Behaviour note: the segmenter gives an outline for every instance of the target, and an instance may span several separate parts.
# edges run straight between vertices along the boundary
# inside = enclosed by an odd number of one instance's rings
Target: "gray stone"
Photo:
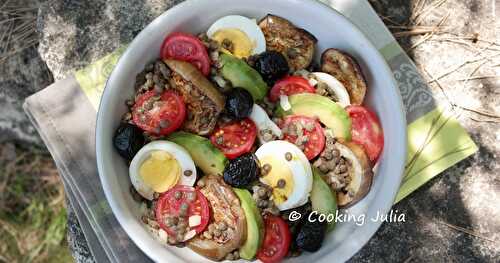
[[[500,251],[498,244],[500,237],[500,207],[497,200],[500,200],[500,165],[499,161],[500,145],[500,118],[490,118],[456,106],[455,111],[459,121],[471,135],[480,149],[477,153],[442,173],[395,206],[394,209],[407,215],[407,223],[385,223],[368,243],[350,262],[424,262],[498,262]],[[500,115],[500,85],[498,78],[470,80],[466,83],[460,80],[466,78],[477,68],[476,76],[498,76],[500,69],[493,66],[500,63],[500,57],[491,57],[500,51],[500,43],[490,44],[485,42],[462,39],[443,40],[447,38],[472,37],[476,32],[485,41],[498,41],[495,32],[494,0],[488,1],[446,1],[442,6],[429,13],[422,21],[422,25],[436,25],[447,12],[451,14],[443,27],[451,34],[439,34],[413,49],[410,47],[420,41],[422,37],[408,37],[397,40],[405,48],[428,80],[442,75],[467,61],[477,59],[477,53],[483,51],[483,55],[492,59],[478,69],[482,61],[469,64],[439,81],[446,95],[435,82],[431,87],[438,102],[445,107],[456,104],[469,108]],[[380,14],[400,24],[407,25],[414,10],[406,0],[370,1]],[[497,242],[489,241],[451,228],[447,224],[465,228],[480,236]],[[427,6],[436,1],[428,1]],[[425,70],[431,74],[432,78],[426,74]],[[395,24],[385,20],[386,24]]]
[[[68,225],[67,238],[70,249],[74,258],[77,263],[94,263],[95,261],[90,250],[88,245],[84,234],[81,228],[75,213],[73,210],[72,206],[69,202],[66,206],[67,208],[67,215]],[[69,199],[66,199],[68,203]]]
[[[31,40],[36,40],[37,36],[33,29],[35,28],[37,8],[17,13],[25,18],[0,24],[0,63],[0,143],[7,140],[15,140],[22,143],[32,144],[43,147],[41,140],[22,109],[22,104],[25,98],[37,91],[42,89],[48,85],[53,81],[51,74],[37,51],[36,43],[32,46],[9,56],[6,55],[20,49],[24,46]],[[16,9],[29,7],[33,1],[29,0],[24,0],[20,1],[11,1],[4,6],[5,1],[0,1],[1,10],[6,12],[0,12],[0,21],[4,21],[18,17],[13,13]],[[27,27],[22,27],[23,23],[27,23]]]
[[[90,63],[111,52],[123,44],[127,44],[150,22],[170,7],[180,1],[164,0],[136,0],[132,1],[106,0],[85,1],[67,0],[49,1],[40,7],[38,29],[42,35],[39,52],[52,72],[56,80],[62,79],[74,70],[81,69]]]
[[[477,109],[496,115],[500,114],[499,78],[476,79],[466,82],[459,80],[467,77],[477,68],[476,76],[499,75],[499,57],[491,57],[500,51],[499,43],[490,44],[484,41],[497,41],[494,0],[479,1],[473,0],[447,0],[442,6],[422,15],[422,25],[435,25],[450,11],[450,16],[444,24],[444,29],[449,34],[438,34],[414,48],[410,48],[421,41],[422,35],[397,39],[414,60],[427,79],[438,77],[465,62],[477,58],[480,52],[491,60],[478,67],[483,61],[471,63],[439,80],[443,90],[434,82],[431,90],[441,105],[461,105],[454,110],[459,115],[458,120],[472,136],[479,147],[479,152],[449,169],[396,205],[394,209],[406,214],[407,221],[403,223],[385,223],[363,249],[352,258],[350,262],[444,262],[496,262],[500,256],[498,244],[500,238],[500,208],[498,204],[500,189],[500,175],[499,153],[500,129],[499,118],[492,118],[463,108]],[[82,67],[129,41],[151,20],[163,12],[172,2],[159,0],[111,1],[98,0],[94,1],[54,0],[43,5],[39,11],[38,28],[42,36],[39,52],[56,79],[62,79],[74,69]],[[35,59],[27,58],[30,65],[41,65],[32,69],[35,75],[24,74],[24,78],[15,78],[23,57],[0,69],[1,73],[8,72],[10,82],[4,80],[4,74],[0,74],[0,101],[3,112],[4,104],[12,112],[0,115],[0,128],[4,117],[11,118],[9,126],[22,126],[13,121],[23,118],[13,105],[19,106],[24,96],[42,87],[50,78],[43,78],[42,63],[36,54],[32,54]],[[388,18],[385,22],[389,25],[394,25],[390,20],[402,25],[409,25],[409,18],[420,12],[412,5],[416,2],[425,2],[424,9],[439,1],[375,0],[370,2],[381,15]],[[454,229],[445,224],[455,225],[472,231],[481,238]],[[89,261],[89,253],[81,253],[76,256],[79,262]],[[70,230],[78,228],[76,221],[70,220]],[[480,38],[476,41],[462,37],[472,37],[476,32]],[[29,136],[30,132],[25,132],[17,137]],[[424,69],[433,76],[426,76]],[[9,87],[12,91],[5,91],[5,87]]]

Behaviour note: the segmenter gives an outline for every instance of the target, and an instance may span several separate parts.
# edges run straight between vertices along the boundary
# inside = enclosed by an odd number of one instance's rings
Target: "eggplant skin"
[[[213,101],[217,108],[221,110],[224,108],[225,100],[224,96],[220,93],[216,87],[195,67],[192,64],[182,61],[167,59],[163,61],[173,70],[179,74],[185,79],[190,82],[197,87],[209,98]]]
[[[353,142],[340,142],[350,149],[360,162],[362,169],[361,180],[361,184],[353,197],[343,193],[342,191],[337,192],[337,196],[338,206],[344,209],[352,206],[358,202],[365,197],[368,193],[370,191],[373,179],[373,170],[372,172],[370,161],[362,146],[357,144]]]
[[[211,239],[201,238],[202,233],[187,242],[188,247],[199,254],[209,259],[216,261],[220,261],[224,259],[227,254],[239,248],[246,241],[246,234],[247,224],[245,215],[239,199],[231,187],[224,182],[221,176],[215,175],[207,175],[199,180],[204,182],[202,188],[198,182],[199,190],[203,193],[212,207],[210,223],[217,223],[223,221],[227,224],[228,228],[225,232],[228,236],[221,242]]]
[[[225,104],[225,98],[209,80],[194,66],[189,63],[177,60],[165,59],[164,61],[173,72],[169,81],[171,86],[181,94],[186,105],[188,118],[184,121],[183,130],[200,135],[207,135],[211,133],[215,127],[219,114],[223,111]]]
[[[315,50],[315,44],[317,43],[317,39],[310,33],[304,29],[296,27],[296,26],[286,19],[272,14],[269,14],[259,21],[259,26],[265,35],[267,50],[280,52],[284,55],[288,62],[291,71],[295,71],[307,68],[312,62]]]
[[[347,90],[352,104],[356,105],[360,105],[362,104],[367,91],[367,84],[360,67],[354,58],[345,52],[333,48],[331,48],[322,53],[321,60],[321,71],[330,74],[339,80]]]

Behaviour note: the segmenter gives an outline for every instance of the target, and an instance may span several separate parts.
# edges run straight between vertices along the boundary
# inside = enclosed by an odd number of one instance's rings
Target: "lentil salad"
[[[135,199],[143,204],[144,214],[141,218],[158,240],[168,245],[185,246],[212,260],[259,259],[264,262],[278,262],[285,257],[318,250],[330,226],[305,222],[290,222],[286,215],[295,210],[310,213],[316,202],[311,193],[321,191],[313,187],[316,179],[327,185],[329,190],[320,192],[328,209],[320,212],[327,213],[353,205],[368,193],[373,176],[372,169],[383,147],[383,134],[375,114],[362,105],[367,85],[355,60],[345,52],[329,49],[324,52],[320,65],[315,65],[312,59],[317,39],[305,30],[297,27],[284,18],[268,15],[258,23],[245,17],[231,16],[220,18],[231,26],[218,26],[196,36],[180,31],[166,36],[159,59],[149,64],[136,78],[134,98],[126,101],[129,110],[122,118],[123,123],[115,133],[115,145],[119,153],[130,162],[129,173],[132,184],[131,190]],[[266,47],[258,53],[258,47]],[[318,77],[317,72],[326,74]]]

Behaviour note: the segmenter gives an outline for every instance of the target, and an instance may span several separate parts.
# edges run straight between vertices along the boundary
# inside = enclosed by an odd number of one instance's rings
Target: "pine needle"
[[[477,109],[475,109],[460,105],[455,105],[457,106],[464,110],[476,113],[476,114],[485,116],[487,117],[500,119],[500,115],[496,115],[496,114],[486,111]]]
[[[0,38],[0,63],[6,61],[9,57],[37,44],[38,40],[35,29],[37,7],[29,6],[21,6],[22,3],[19,3],[15,1],[6,1],[0,5],[0,26],[2,30]]]
[[[436,80],[436,84],[441,91],[444,96],[450,105],[451,105],[453,109],[455,105],[454,100],[453,102],[445,91],[443,87],[438,80]],[[422,67],[423,71],[427,74],[430,79],[434,79],[430,72],[429,73],[425,67]],[[428,83],[430,84],[431,82],[429,81]]]
[[[438,23],[431,32],[424,35],[422,39],[418,42],[411,46],[407,51],[409,51],[415,48],[431,38],[437,33],[439,29],[446,21],[449,17],[451,13],[452,12],[448,12]],[[443,0],[445,1],[447,0]]]
[[[414,23],[415,19],[422,13],[424,5],[425,5],[426,1],[427,0],[417,0],[413,6],[412,11],[413,9],[413,11],[410,17],[410,23]]]
[[[380,14],[379,15],[382,19],[383,20],[391,23],[395,25],[402,26],[402,24],[397,22],[390,17],[388,16],[384,16]]]
[[[469,81],[472,76],[484,65],[490,61],[485,59],[486,60],[481,63],[475,68],[470,72],[468,76],[464,82],[464,88],[466,85]]]
[[[445,91],[443,87],[440,83],[439,80],[435,80],[436,84],[441,91],[448,102],[452,107],[452,109],[457,108],[459,108],[465,111],[472,112],[476,114],[492,118],[499,119],[500,119],[500,115],[496,115],[496,114],[486,111],[483,110],[470,108],[456,103],[451,99]],[[424,68],[422,68],[425,73],[431,78],[434,79],[430,73]]]
[[[477,51],[478,49],[478,48],[474,46],[469,42],[462,40],[453,39],[445,38],[437,38],[435,39],[429,39],[429,41],[442,42],[446,42],[463,45],[464,46],[466,46],[471,50]],[[491,46],[486,47],[486,50],[493,51],[500,51],[500,48],[496,48]]]
[[[407,31],[402,31],[393,33],[393,35],[395,38],[399,38],[403,37],[420,35],[424,34],[433,33],[443,33],[434,29],[436,28],[428,29],[423,28],[421,29],[416,29],[418,28]]]
[[[469,60],[467,60],[459,65],[451,69],[437,77],[436,77],[428,82],[431,83],[432,83],[445,77],[459,70],[465,66],[471,64],[476,63],[484,60],[488,58],[482,57],[481,58]],[[500,55],[500,53],[497,53],[497,54],[490,56],[489,59],[496,57]]]
[[[490,242],[497,243],[499,241],[488,238],[476,233],[475,232],[459,226],[453,225],[443,221],[439,220],[437,222],[457,231],[479,238]]]
[[[446,2],[448,0],[439,0],[434,3],[420,12],[418,12],[413,21],[415,25],[419,25],[425,17],[429,14],[434,11]]]
[[[500,123],[500,120],[490,119],[479,119],[472,117],[469,116],[468,118],[476,122],[491,123]]]
[[[487,79],[491,79],[500,78],[500,76],[498,75],[486,75],[484,76],[473,76],[469,78],[463,78],[454,80],[457,81],[463,81],[474,80]]]
[[[500,43],[493,41],[477,37],[478,36],[460,36],[456,34],[455,35],[457,36],[453,37],[448,37],[443,39],[446,40],[446,39],[455,40],[469,40],[473,41],[482,42],[497,46],[500,46]]]

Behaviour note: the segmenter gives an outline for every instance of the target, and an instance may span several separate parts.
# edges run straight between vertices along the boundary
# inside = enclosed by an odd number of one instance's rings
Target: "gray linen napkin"
[[[128,237],[112,213],[104,195],[97,172],[95,157],[95,130],[96,112],[73,76],[52,85],[28,98],[25,102],[24,109],[37,129],[55,161],[76,214],[80,222],[91,250],[97,262],[148,262],[149,260],[135,245]]]

